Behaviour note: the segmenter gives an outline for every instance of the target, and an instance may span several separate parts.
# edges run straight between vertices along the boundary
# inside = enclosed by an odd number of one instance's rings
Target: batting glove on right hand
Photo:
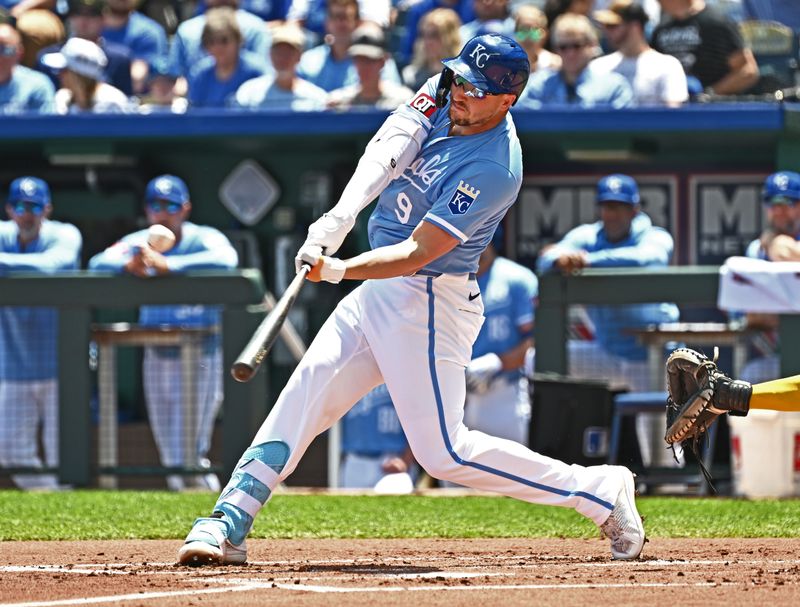
[[[502,370],[502,361],[495,353],[489,353],[472,360],[466,368],[466,383],[467,389],[470,393],[479,395],[487,392],[492,382]]]

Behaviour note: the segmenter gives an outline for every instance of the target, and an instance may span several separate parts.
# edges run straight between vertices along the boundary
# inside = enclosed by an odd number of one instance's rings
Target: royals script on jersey
[[[477,271],[479,255],[489,243],[497,225],[514,202],[520,189],[522,176],[522,155],[514,124],[510,114],[494,128],[476,135],[462,136],[449,136],[449,103],[442,109],[435,108],[434,98],[439,75],[429,80],[409,103],[396,110],[413,117],[429,128],[429,134],[416,158],[400,177],[391,182],[380,196],[378,204],[369,221],[369,240],[372,248],[390,245],[406,239],[421,221],[428,221],[461,241],[453,250],[430,263],[425,270],[446,273],[467,273]]]

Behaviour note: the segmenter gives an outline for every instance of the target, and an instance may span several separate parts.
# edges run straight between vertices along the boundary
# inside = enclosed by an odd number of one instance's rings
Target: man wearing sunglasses
[[[49,467],[58,467],[58,394],[56,357],[58,324],[56,309],[44,307],[0,307],[0,466],[42,468],[42,461],[38,448],[40,424],[45,463]],[[48,219],[53,211],[48,183],[40,179],[26,176],[14,180],[10,186],[6,206],[9,221],[0,221],[0,281],[16,272],[52,275],[56,273],[78,269],[82,242],[81,234],[73,225]],[[11,477],[17,486],[24,489],[55,489],[59,486],[53,474],[18,474]]]
[[[172,231],[176,238],[175,246],[162,254],[147,246],[148,230],[140,230],[124,237],[117,243],[92,258],[89,263],[89,269],[126,273],[146,279],[155,276],[201,269],[228,269],[237,267],[237,253],[225,236],[214,228],[195,224],[187,220],[192,207],[187,186],[180,178],[172,175],[162,175],[148,182],[145,194],[145,214],[149,225],[160,224]],[[214,335],[205,340],[195,374],[199,426],[195,436],[184,436],[183,428],[181,360],[177,348],[165,347],[146,347],[143,365],[143,378],[148,414],[163,466],[198,466],[206,469],[210,464],[207,458],[214,423],[222,398],[222,364],[218,336]],[[219,324],[219,310],[213,307],[193,305],[176,306],[145,306],[140,311],[140,324],[147,326],[184,326],[213,328]],[[174,491],[190,488],[219,489],[219,481],[213,473],[184,477],[173,475],[167,477],[168,488]],[[183,446],[186,441],[194,441],[196,446],[196,461],[184,461]]]
[[[23,51],[20,34],[12,25],[0,23],[0,114],[23,112],[54,113],[54,86],[46,76],[19,64]]]
[[[599,76],[587,68],[598,52],[599,48],[596,31],[587,17],[578,14],[566,13],[557,18],[553,25],[551,34],[554,48],[561,59],[561,69],[557,71],[541,70],[534,73],[520,101],[520,107],[536,109],[546,106],[608,107],[618,109],[633,106],[633,94],[630,86],[623,76],[615,73]]]
[[[232,475],[209,517],[197,519],[177,557],[185,565],[245,563],[247,556],[245,540],[256,516],[280,482],[290,475],[313,439],[340,418],[373,388],[385,383],[415,458],[432,477],[537,503],[573,508],[599,525],[611,540],[612,557],[622,559],[638,558],[644,543],[644,530],[635,506],[633,476],[626,468],[573,466],[536,454],[523,445],[469,429],[463,424],[467,368],[483,319],[484,304],[476,276],[481,255],[508,209],[516,200],[522,181],[522,153],[509,111],[527,82],[530,68],[526,53],[517,42],[502,35],[486,34],[467,41],[459,55],[445,60],[442,75],[431,77],[415,96],[389,116],[369,143],[338,203],[309,227],[308,236],[295,258],[298,272],[311,265],[308,280],[338,283],[344,279],[365,281],[343,299],[319,331]],[[378,201],[368,223],[370,250],[348,260],[334,257],[362,210],[378,196]]]

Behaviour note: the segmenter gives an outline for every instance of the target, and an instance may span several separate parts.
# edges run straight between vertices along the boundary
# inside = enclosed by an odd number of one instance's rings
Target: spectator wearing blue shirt
[[[298,70],[299,76],[328,92],[358,83],[358,76],[352,58],[348,53],[354,32],[359,24],[359,8],[356,0],[328,0],[325,25],[327,34],[325,43],[308,50],[302,55]],[[401,82],[397,66],[390,57],[381,72],[381,79],[397,83]]]
[[[393,493],[411,493],[417,472],[416,465],[387,388],[383,385],[375,388],[351,408],[342,420],[342,457],[340,469],[340,483],[343,488],[375,489],[381,492],[381,487],[390,484],[394,487],[386,491]]]
[[[199,15],[184,22],[179,26],[171,42],[169,56],[172,70],[181,75],[176,85],[176,94],[182,97],[186,92],[186,79],[191,75],[192,71],[208,54],[202,43],[202,36],[208,12]],[[270,46],[270,37],[265,23],[258,17],[238,8],[239,4],[238,0],[206,0],[208,10],[219,7],[230,7],[236,11],[236,18],[242,38],[242,48],[251,53],[251,57],[263,62],[262,69],[267,72],[270,68],[268,61],[268,53]]]
[[[215,228],[197,225],[187,221],[192,208],[187,185],[175,175],[161,175],[148,182],[145,194],[145,210],[148,225],[164,225],[177,237],[172,249],[160,253],[147,246],[148,230],[141,230],[128,235],[90,260],[89,269],[130,274],[145,279],[160,275],[179,274],[189,270],[230,269],[237,266],[237,253],[225,236]],[[148,415],[163,466],[196,466],[206,469],[209,465],[208,456],[215,419],[222,401],[222,360],[218,340],[211,336],[204,343],[196,368],[197,428],[194,436],[186,436],[184,432],[184,410],[181,359],[175,347],[146,347],[143,364],[143,379]],[[220,310],[215,307],[192,305],[176,306],[144,306],[140,312],[140,323],[147,326],[212,327],[219,325]],[[172,491],[195,487],[219,491],[219,481],[213,473],[184,477],[172,475],[167,477],[167,485]],[[184,446],[188,440],[193,445],[195,457],[186,462]]]
[[[527,445],[531,411],[528,382],[523,372],[526,359],[532,357],[535,302],[538,296],[538,280],[532,271],[498,254],[502,249],[503,229],[499,226],[492,241],[480,256],[477,280],[483,302],[485,320],[473,346],[472,359],[466,370],[467,397],[465,408],[464,423],[469,428]]]
[[[252,109],[273,110],[313,111],[324,109],[327,93],[318,87],[298,77],[296,71],[305,42],[304,32],[293,23],[274,28],[270,56],[274,72],[249,80],[240,86],[233,100],[233,107]]]
[[[129,50],[131,58],[131,74],[134,90],[137,94],[143,92],[146,80],[149,63],[153,58],[167,53],[168,47],[166,34],[163,28],[159,23],[135,10],[138,0],[108,0],[108,7],[104,15],[104,26],[102,34],[104,40],[124,47]]]
[[[510,13],[509,6],[509,0],[473,0],[473,7],[475,14],[475,19],[463,24],[460,30],[461,38],[465,42],[478,35],[486,33],[494,33],[513,37],[515,27],[514,20]]]
[[[0,24],[0,114],[24,112],[54,113],[54,87],[48,78],[42,74],[18,64],[23,52],[19,34],[10,24]]]
[[[649,217],[641,211],[639,192],[636,182],[627,175],[614,174],[603,177],[597,184],[597,199],[600,221],[579,226],[568,232],[560,242],[542,252],[538,261],[539,273],[555,270],[568,273],[590,267],[610,268],[629,267],[667,267],[673,252],[673,239],[667,231],[653,225]],[[594,341],[569,341],[569,373],[577,377],[602,380],[610,383],[627,385],[632,391],[646,391],[650,388],[645,349],[629,330],[678,320],[678,308],[671,302],[612,306],[589,306],[586,310],[594,330]],[[652,432],[657,429],[663,437],[664,420],[649,416],[639,416],[636,421],[644,464],[670,465],[674,458],[663,447],[663,440],[653,441]]]
[[[767,176],[762,191],[762,202],[766,212],[767,226],[760,236],[748,245],[745,255],[751,258],[779,262],[800,262],[800,174],[792,171],[780,171]],[[749,312],[746,316],[747,327],[764,331],[760,339],[754,342],[755,347],[762,352],[746,364],[740,374],[742,378],[752,383],[774,380],[780,377],[780,357],[778,351],[778,335],[779,317],[774,314]]]
[[[231,99],[241,84],[264,74],[263,64],[249,57],[247,52],[242,50],[242,37],[236,18],[236,12],[228,7],[218,7],[208,11],[202,37],[203,48],[211,55],[201,61],[189,77],[188,84],[188,99],[190,107],[224,107],[230,104]]]
[[[420,31],[419,26],[420,20],[427,14],[437,8],[447,8],[455,11],[463,24],[473,20],[475,15],[473,7],[474,0],[420,0],[409,7],[405,15],[405,29],[398,54],[403,65],[410,62],[413,56],[415,44]]]
[[[287,15],[287,20],[296,23],[304,28],[315,44],[326,34],[326,26],[325,21],[330,0],[292,0]],[[370,21],[385,29],[390,26],[390,19],[393,2],[389,0],[357,0],[359,16],[361,21]]]
[[[241,9],[256,16],[271,25],[277,25],[286,20],[289,8],[291,4],[291,0],[242,0],[240,5]],[[199,15],[205,13],[208,9],[206,0],[199,0],[196,7],[195,15]]]
[[[59,459],[57,352],[58,317],[56,309],[47,307],[15,307],[0,307],[0,437],[0,466],[41,468],[43,463],[38,453],[38,432],[41,424],[45,463],[49,467],[57,467]],[[65,271],[78,269],[82,241],[80,233],[74,226],[49,219],[52,209],[49,187],[42,179],[26,176],[14,180],[10,186],[6,207],[10,221],[0,221],[0,277],[12,275],[16,272],[50,275]],[[17,486],[26,489],[55,489],[58,485],[54,475],[19,474],[12,477]]]
[[[556,19],[551,32],[553,47],[561,59],[561,67],[558,71],[538,70],[531,75],[527,86],[520,97],[518,107],[538,109],[544,106],[567,105],[586,107],[607,107],[618,109],[632,106],[634,99],[632,89],[624,77],[615,73],[597,75],[587,68],[599,50],[597,34],[593,26],[587,17],[571,13],[566,13]]]
[[[131,56],[129,50],[123,46],[104,40],[102,34],[104,25],[103,16],[106,5],[105,0],[69,0],[68,27],[71,37],[88,40],[96,44],[102,49],[106,59],[104,74],[104,80],[128,96],[133,95],[133,88],[131,76]],[[57,87],[59,83],[57,74],[40,61],[44,55],[60,51],[60,46],[44,48],[40,53],[37,69],[49,75]]]

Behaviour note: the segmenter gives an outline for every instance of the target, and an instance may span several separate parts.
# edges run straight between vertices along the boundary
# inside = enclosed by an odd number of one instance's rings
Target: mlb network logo
[[[475,201],[481,191],[473,188],[461,179],[457,188],[448,204],[450,212],[455,215],[461,215],[465,214]]]

